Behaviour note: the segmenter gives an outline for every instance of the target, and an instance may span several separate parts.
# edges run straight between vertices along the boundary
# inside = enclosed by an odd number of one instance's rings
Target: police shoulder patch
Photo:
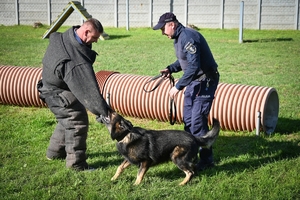
[[[196,45],[194,45],[190,42],[188,42],[185,46],[184,48],[190,53],[193,54],[195,54],[197,50],[195,46]]]

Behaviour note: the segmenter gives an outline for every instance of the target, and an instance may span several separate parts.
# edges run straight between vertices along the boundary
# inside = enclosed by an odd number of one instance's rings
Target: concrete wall
[[[192,24],[200,28],[221,28],[230,29],[239,27],[241,0],[141,0],[78,0],[87,10],[90,15],[100,20],[104,27],[125,27],[129,24],[129,27],[151,27],[157,22],[160,15],[170,11],[175,13],[180,22],[185,25]],[[244,28],[249,29],[290,29],[299,30],[300,21],[299,12],[299,0],[244,0]],[[0,24],[5,25],[13,25],[17,24],[26,25],[33,25],[34,21],[49,25],[57,18],[70,1],[66,0],[0,0]],[[82,23],[82,18],[75,10],[63,25],[73,25]],[[129,2],[128,9],[126,2]]]

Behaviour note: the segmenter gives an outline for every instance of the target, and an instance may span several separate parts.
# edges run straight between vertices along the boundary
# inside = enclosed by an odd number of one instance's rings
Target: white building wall
[[[129,27],[146,27],[153,26],[158,20],[161,15],[166,12],[174,12],[183,25],[192,24],[200,28],[221,28],[230,29],[239,27],[241,0],[142,0],[128,0],[129,4],[128,11],[129,11],[128,20]],[[299,0],[244,0],[244,28],[249,29],[294,29],[299,30],[300,19],[299,14]],[[0,0],[0,25],[13,25],[18,24],[27,25],[31,25],[36,22],[40,22],[44,24],[50,25],[49,23],[55,21],[70,1],[68,0]],[[126,5],[127,0],[78,0],[86,9],[89,14],[100,20],[104,27],[126,27],[127,24]],[[80,24],[82,21],[81,15],[74,11],[69,18],[65,21],[64,25],[71,25]]]

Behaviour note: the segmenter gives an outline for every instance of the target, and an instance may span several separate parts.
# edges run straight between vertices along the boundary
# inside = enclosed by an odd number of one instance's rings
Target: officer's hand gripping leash
[[[148,93],[154,91],[166,78],[164,74],[160,74],[147,81],[145,84],[143,88],[144,91]],[[176,107],[174,100],[175,99],[170,99],[170,111],[169,116],[170,124],[173,125],[175,124],[177,116],[177,112]],[[155,86],[150,90],[146,90],[145,87],[148,84],[152,81],[154,81],[159,78],[161,78]],[[169,78],[171,86],[172,88],[175,84],[174,77],[171,75],[167,78]],[[173,115],[173,107],[174,109],[174,118]]]

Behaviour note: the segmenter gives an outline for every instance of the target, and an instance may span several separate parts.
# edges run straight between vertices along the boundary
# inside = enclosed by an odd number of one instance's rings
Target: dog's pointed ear
[[[130,130],[128,131],[132,130],[133,126],[131,122],[125,119],[123,119],[122,121],[121,119],[120,127],[123,129]]]

